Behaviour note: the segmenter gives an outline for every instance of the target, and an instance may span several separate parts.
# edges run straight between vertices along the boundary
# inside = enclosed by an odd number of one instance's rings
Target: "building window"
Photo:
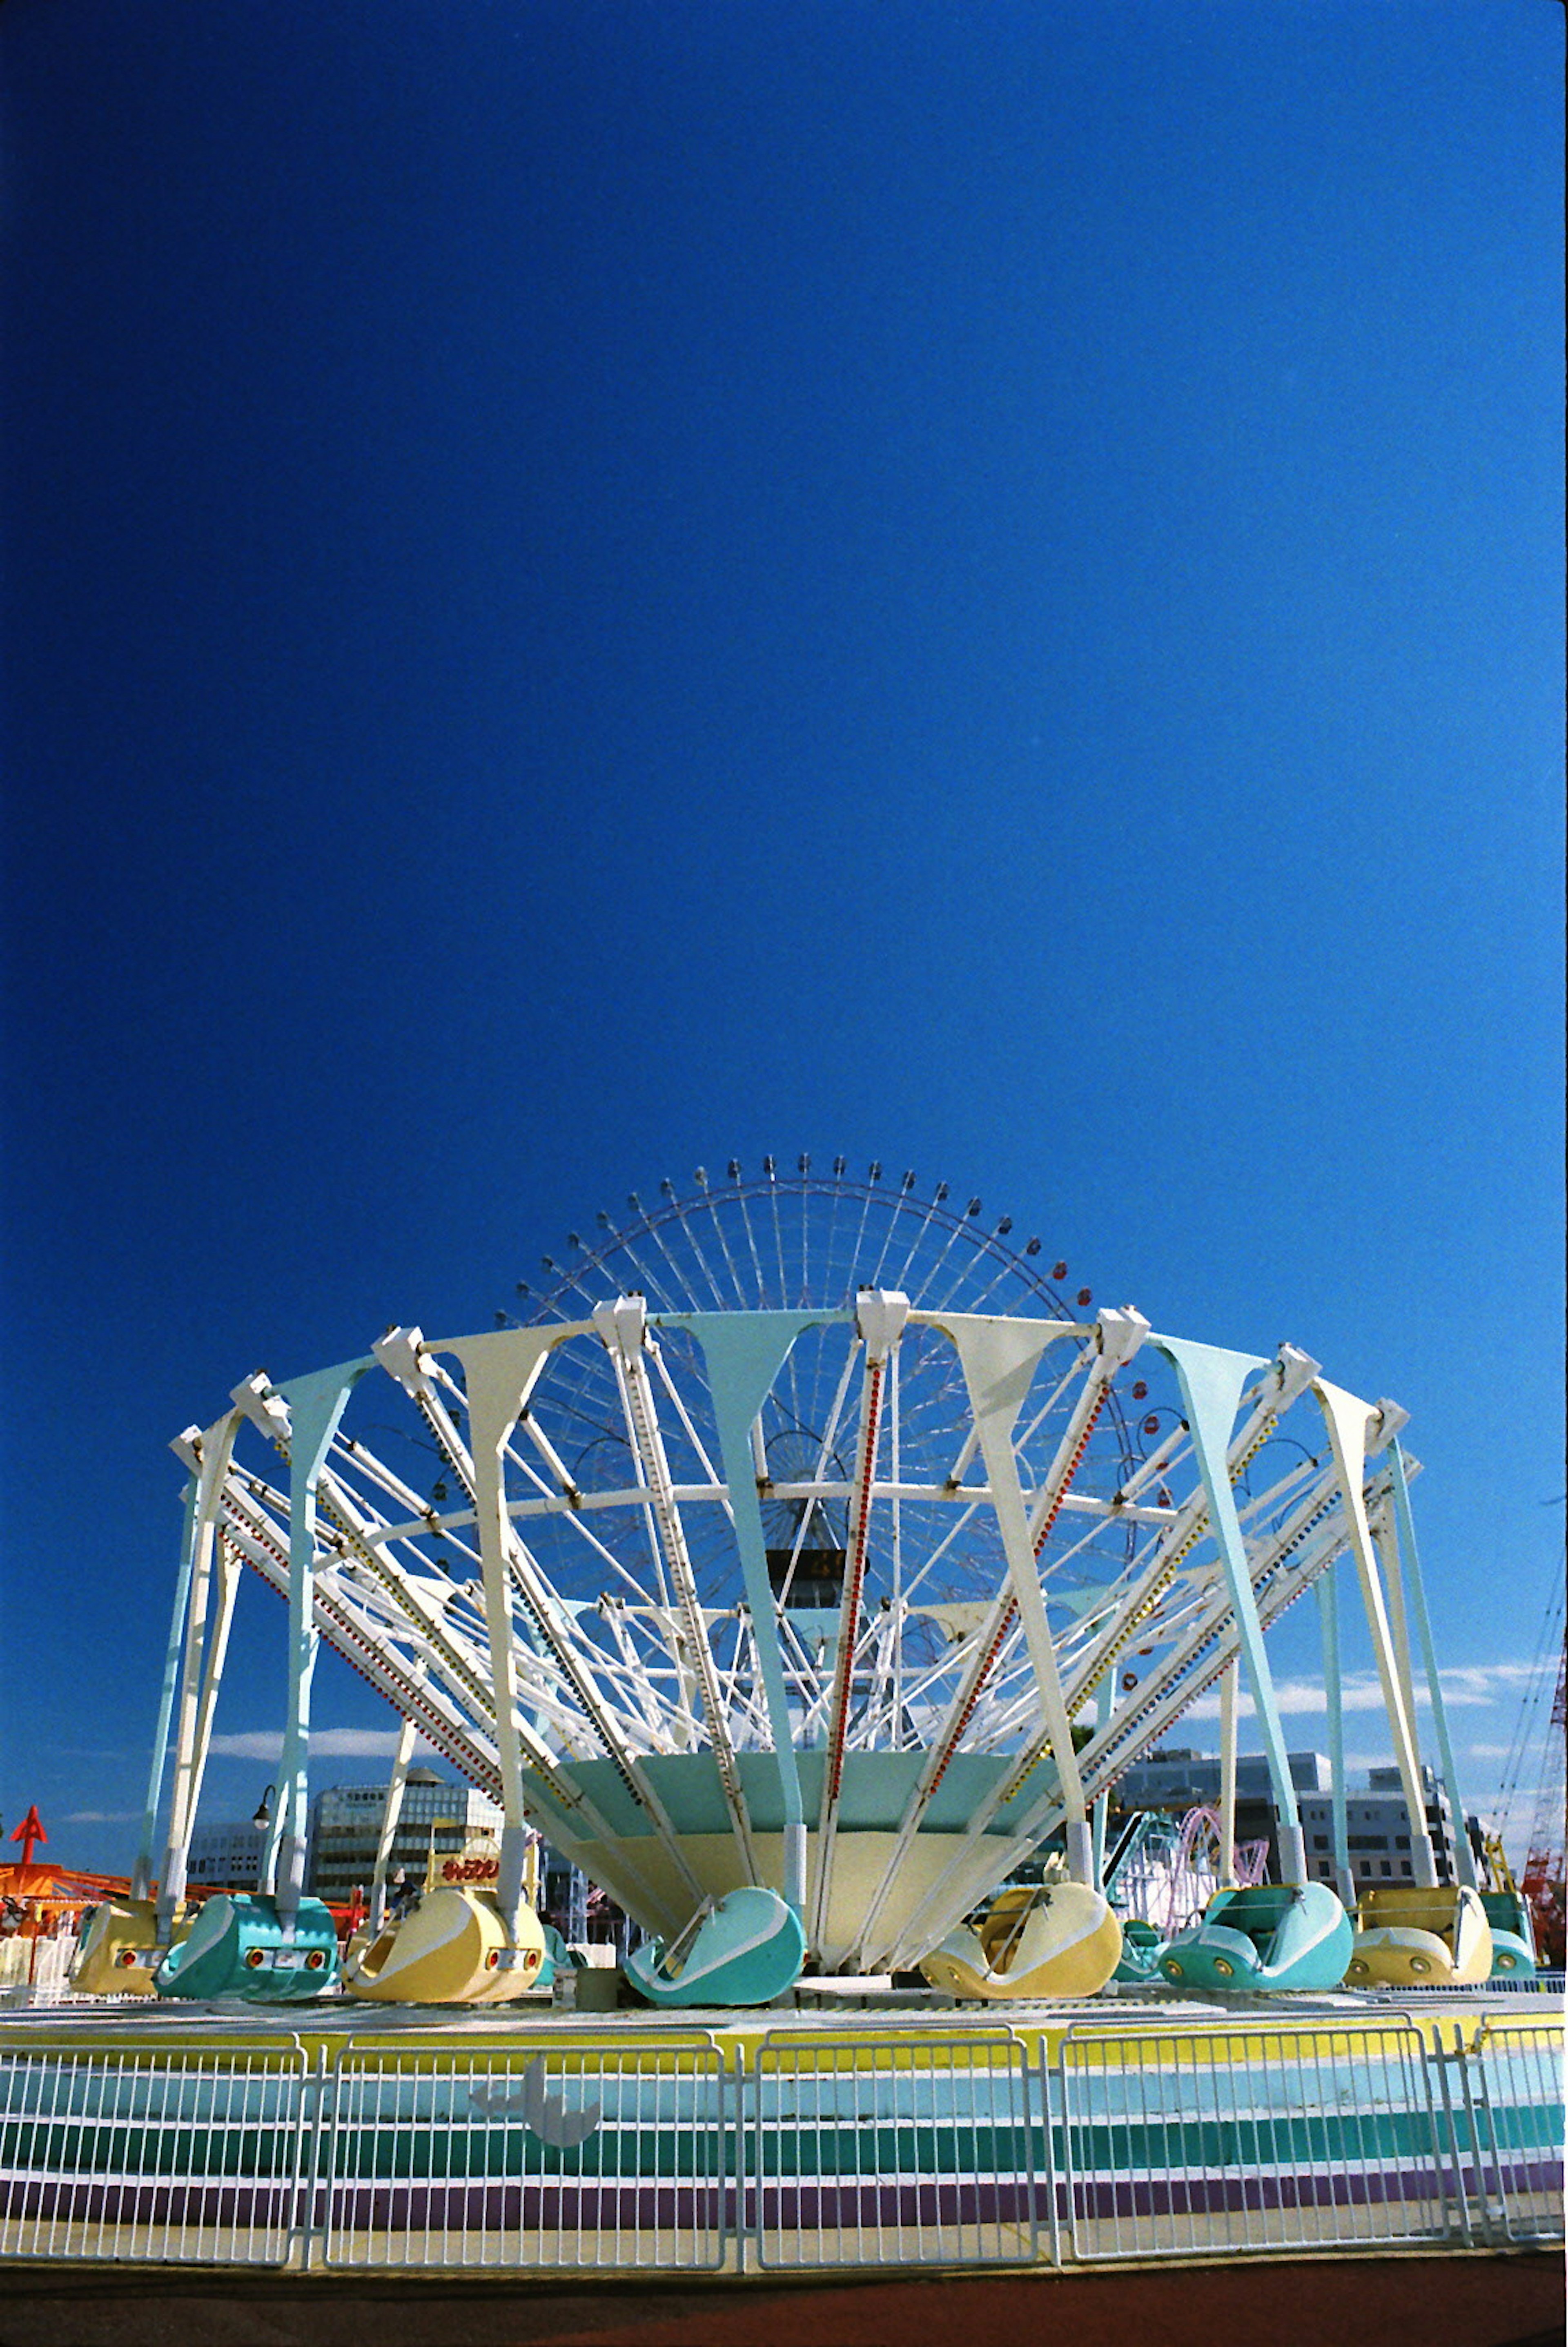
[[[1390,1877],[1392,1872],[1391,1860],[1385,1859],[1380,1861],[1380,1870],[1383,1877]]]
[[[1326,1835],[1316,1835],[1314,1839],[1314,1849],[1319,1851],[1326,1851],[1328,1847],[1328,1840]]]
[[[1411,1875],[1412,1869],[1410,1860],[1407,1859],[1400,1861],[1400,1870],[1402,1875],[1408,1877]]]

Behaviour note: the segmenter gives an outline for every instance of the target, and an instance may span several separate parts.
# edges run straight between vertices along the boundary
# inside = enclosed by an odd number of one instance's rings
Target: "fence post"
[[[1053,2130],[1053,2109],[1046,2034],[1042,2031],[1040,2037],[1037,2067],[1039,2082],[1041,2138],[1043,2149],[1043,2183],[1049,2219],[1049,2257],[1052,2267],[1061,2267],[1061,2232],[1058,2199],[1057,2169]],[[1038,2232],[1040,2178],[1036,2176],[1036,2220]],[[1061,2047],[1059,2040],[1058,2059],[1060,2064]]]
[[[316,2251],[322,2238],[323,2154],[327,2139],[325,2121],[327,2046],[324,2042],[312,2048],[297,2034],[292,2040],[301,2060],[301,2083],[297,2128],[293,2219],[291,2233],[289,2263],[308,2273],[316,2268]]]

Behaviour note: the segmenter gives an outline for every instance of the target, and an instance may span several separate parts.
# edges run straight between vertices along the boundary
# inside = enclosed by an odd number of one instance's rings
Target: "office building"
[[[1399,1769],[1382,1765],[1368,1771],[1365,1785],[1347,1788],[1348,1851],[1355,1888],[1414,1880],[1410,1822]],[[1220,1797],[1219,1758],[1185,1748],[1155,1752],[1126,1772],[1115,1787],[1112,1799],[1123,1810],[1161,1809],[1178,1815],[1197,1807],[1217,1808]],[[1298,1801],[1310,1881],[1334,1881],[1332,1785],[1327,1758],[1317,1752],[1292,1752],[1286,1757]],[[1270,1779],[1266,1755],[1247,1754],[1237,1758],[1236,1840],[1240,1843],[1267,1840],[1269,1874],[1278,1880],[1278,1851]],[[1445,1805],[1432,1770],[1423,1766],[1421,1776],[1438,1881],[1455,1881],[1452,1842]]]
[[[499,1805],[467,1785],[440,1777],[428,1768],[412,1768],[405,1781],[399,1820],[388,1862],[389,1880],[402,1869],[405,1881],[423,1888],[430,1859],[460,1853],[467,1842],[485,1832],[498,1837],[504,1818]],[[374,1868],[387,1788],[383,1784],[345,1785],[324,1788],[313,1801],[310,1817],[307,1886],[315,1895],[333,1903],[349,1901],[356,1888],[367,1894]]]
[[[197,1825],[192,1832],[188,1860],[188,1881],[192,1885],[254,1893],[259,1889],[261,1863],[266,1841],[266,1834],[249,1819]]]

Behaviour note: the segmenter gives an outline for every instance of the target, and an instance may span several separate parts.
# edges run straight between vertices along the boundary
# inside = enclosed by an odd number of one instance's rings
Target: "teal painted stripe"
[[[0,2127],[0,2168],[12,2176],[28,2173],[79,2174],[87,2177],[130,2172],[151,2178],[174,2177],[279,2178],[293,2173],[297,2137],[294,2130],[251,2132],[98,2125],[50,2126],[23,2121]]]
[[[930,2126],[825,2117],[821,2122],[747,2122],[748,2162],[763,2180],[879,2174],[910,2177],[1014,2175],[1054,2169],[1108,2176],[1287,2169],[1344,2170],[1432,2157],[1431,2128],[1425,2110],[1317,2116],[1152,2119],[1086,2118],[1056,2126],[1050,2156],[1041,2132],[1021,2121]],[[522,2128],[425,2123],[388,2125],[343,2117],[333,2139],[333,2173],[343,2181],[501,2179],[559,2174],[646,2179],[714,2178],[732,2165],[733,2134],[714,2119],[673,2127],[606,2124],[580,2147],[562,2153]],[[24,2122],[0,2127],[0,2165],[8,2174],[276,2179],[292,2172],[293,2132]],[[1563,2136],[1560,2106],[1493,2111],[1499,2151],[1555,2157]]]

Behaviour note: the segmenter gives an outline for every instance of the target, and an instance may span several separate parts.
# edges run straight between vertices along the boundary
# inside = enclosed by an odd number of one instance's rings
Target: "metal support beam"
[[[1330,1438],[1344,1501],[1351,1550],[1355,1557],[1393,1744],[1409,1814],[1413,1878],[1417,1884],[1430,1887],[1436,1883],[1435,1859],[1426,1821],[1426,1807],[1412,1719],[1407,1707],[1363,1493],[1368,1431],[1378,1413],[1368,1404],[1320,1378],[1314,1385]]]
[[[1462,1801],[1426,1599],[1410,1507],[1407,1463],[1397,1438],[1389,1447],[1392,1464],[1393,1497],[1398,1542],[1408,1574],[1410,1601],[1428,1681],[1446,1805],[1449,1814],[1457,1881],[1466,1888],[1480,1887]]]
[[[1245,1550],[1228,1469],[1227,1445],[1247,1378],[1269,1365],[1261,1358],[1157,1335],[1149,1339],[1175,1367],[1208,1503],[1208,1512],[1235,1612],[1241,1651],[1267,1756],[1277,1818],[1281,1880],[1301,1885],[1307,1879],[1305,1844]]]
[[[1333,1866],[1341,1901],[1353,1914],[1357,1902],[1356,1886],[1348,1851],[1341,1668],[1335,1566],[1331,1564],[1315,1583],[1322,1636],[1330,1766]]]

